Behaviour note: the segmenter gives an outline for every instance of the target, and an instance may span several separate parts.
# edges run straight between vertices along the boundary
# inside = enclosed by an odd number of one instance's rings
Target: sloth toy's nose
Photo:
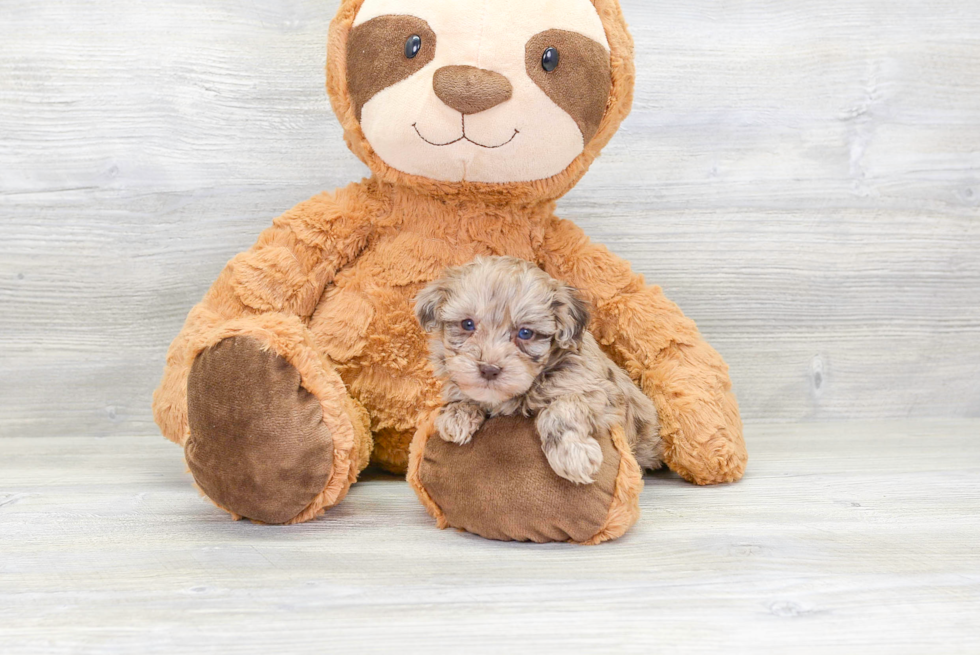
[[[433,87],[436,94],[446,105],[466,115],[476,114],[498,106],[512,97],[512,85],[506,77],[499,73],[470,66],[448,66],[436,70],[433,80]]]

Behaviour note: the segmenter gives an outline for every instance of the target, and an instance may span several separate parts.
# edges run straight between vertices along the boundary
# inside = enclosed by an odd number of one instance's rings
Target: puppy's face
[[[451,379],[464,395],[476,401],[491,405],[499,404],[526,392],[557,351],[577,348],[589,318],[586,305],[575,290],[558,282],[528,262],[511,258],[481,258],[466,266],[448,271],[445,277],[434,282],[421,293],[416,301],[416,314],[423,327],[430,335],[430,346],[437,373]]]

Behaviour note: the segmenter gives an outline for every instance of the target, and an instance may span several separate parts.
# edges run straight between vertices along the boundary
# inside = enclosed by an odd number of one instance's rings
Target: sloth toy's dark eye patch
[[[605,112],[612,85],[610,55],[603,45],[577,32],[553,29],[535,35],[526,43],[526,68],[528,76],[546,93],[551,100],[574,119],[582,133],[586,145],[597,132]]]
[[[348,37],[347,52],[347,84],[354,107],[356,119],[360,120],[363,106],[379,92],[411,76],[431,61],[435,56],[436,37],[426,21],[413,16],[401,15],[384,15],[365,22],[352,29]]]

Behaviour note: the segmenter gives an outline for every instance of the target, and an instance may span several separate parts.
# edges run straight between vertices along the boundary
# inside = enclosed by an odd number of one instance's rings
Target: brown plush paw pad
[[[560,477],[553,472],[542,450],[540,439],[531,420],[518,417],[501,417],[486,422],[467,445],[461,446],[446,442],[435,434],[426,443],[420,470],[420,479],[429,495],[442,511],[450,525],[491,539],[540,542],[565,541],[586,542],[601,531],[612,503],[621,458],[608,436],[600,439],[604,460],[595,482],[588,485],[577,485]]]
[[[333,444],[330,432],[322,422],[322,409],[318,400],[300,385],[300,375],[296,369],[275,353],[262,350],[260,342],[248,337],[232,337],[224,340],[200,354],[193,365],[188,382],[188,412],[190,435],[185,446],[186,460],[198,486],[217,504],[230,512],[266,523],[284,523],[297,516],[325,487],[332,470]]]

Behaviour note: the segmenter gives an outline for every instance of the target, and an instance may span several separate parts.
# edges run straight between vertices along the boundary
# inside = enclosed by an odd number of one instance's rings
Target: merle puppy
[[[487,418],[520,413],[535,419],[543,450],[554,472],[577,484],[592,483],[602,461],[601,447],[593,435],[607,432],[615,424],[622,425],[629,444],[640,466],[652,469],[660,466],[662,449],[655,405],[601,350],[588,329],[589,309],[577,290],[554,279],[530,262],[510,257],[479,257],[469,264],[446,271],[444,277],[431,283],[416,297],[415,314],[429,336],[431,355],[437,374],[444,379],[445,405],[435,424],[443,440],[466,445]]]

